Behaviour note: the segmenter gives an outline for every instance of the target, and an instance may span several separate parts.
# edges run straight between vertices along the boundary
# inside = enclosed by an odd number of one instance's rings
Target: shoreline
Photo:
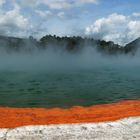
[[[0,124],[0,128],[14,128],[22,126],[37,125],[46,125],[59,124],[88,123],[107,122],[119,120],[124,118],[133,117],[139,117],[140,115],[140,100],[129,100],[127,101],[122,101],[117,103],[98,105],[94,105],[89,107],[85,107],[77,106],[67,109],[57,108],[47,109],[49,108],[18,108],[0,107],[0,117],[1,119]]]
[[[54,139],[61,140],[92,140],[90,139],[99,140],[126,140],[124,139],[139,140],[140,138],[140,117],[130,117],[132,118],[127,118],[116,121],[111,122],[93,123],[89,123],[71,124],[51,125],[27,126],[10,129],[0,129],[0,140],[30,140],[28,139],[37,140],[56,140]]]

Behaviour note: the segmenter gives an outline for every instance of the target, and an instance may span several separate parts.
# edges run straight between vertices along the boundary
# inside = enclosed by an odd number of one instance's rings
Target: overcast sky
[[[49,34],[63,36],[67,35],[68,36],[79,35],[84,36],[88,36],[99,39],[110,40],[123,45],[135,39],[140,36],[140,0],[0,0],[0,34],[3,35],[27,37],[30,35],[40,38],[44,35]]]

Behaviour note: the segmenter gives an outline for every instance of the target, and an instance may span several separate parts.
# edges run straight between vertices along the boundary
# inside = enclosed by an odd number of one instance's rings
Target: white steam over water
[[[37,51],[29,53],[25,52],[17,52],[9,54],[5,53],[5,52],[0,55],[0,69],[19,70],[34,70],[32,71],[41,70],[55,70],[60,69],[62,70],[78,68],[83,67],[91,67],[91,65],[96,63],[96,60],[97,58],[99,63],[100,55],[96,53],[95,54],[95,50],[91,48],[89,48],[82,51],[83,52],[75,53],[69,53],[65,51],[59,50],[61,51],[57,50],[48,49],[44,51]]]
[[[38,71],[43,70],[41,71],[50,70],[57,71],[62,70],[60,71],[66,70],[85,69],[91,69],[100,66],[119,67],[140,65],[138,53],[136,56],[120,55],[111,55],[105,56],[98,52],[92,47],[85,47],[84,49],[78,52],[74,53],[70,53],[66,51],[62,50],[47,49],[42,51],[36,50],[35,50],[31,52],[22,51],[18,52],[6,53],[6,51],[1,51],[0,56],[0,70],[6,70],[11,71],[9,70],[30,71]]]

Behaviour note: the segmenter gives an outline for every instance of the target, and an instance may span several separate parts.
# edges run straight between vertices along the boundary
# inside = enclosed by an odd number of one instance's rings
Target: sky
[[[0,35],[12,36],[23,37],[28,37],[31,35],[36,38],[40,38],[43,36],[48,34],[60,36],[82,36],[91,37],[97,39],[103,39],[107,41],[113,41],[118,44],[124,45],[139,37],[140,37],[140,0],[0,0]]]

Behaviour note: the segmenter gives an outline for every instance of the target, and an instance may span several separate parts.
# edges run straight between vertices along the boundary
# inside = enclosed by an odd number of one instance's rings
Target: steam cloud
[[[80,51],[75,53],[71,53],[62,49],[55,49],[57,48],[51,46],[45,50],[32,49],[32,51],[28,52],[24,50],[19,51],[21,52],[16,52],[8,53],[3,49],[0,50],[0,71],[21,71],[26,72],[31,71],[29,72],[48,71],[57,71],[55,72],[62,71],[60,72],[67,71],[71,71],[83,69],[93,69],[99,67],[101,68],[105,66],[110,68],[113,67],[118,67],[123,68],[129,66],[140,66],[140,64],[138,60],[138,55],[134,56],[122,55],[118,55],[112,56],[108,55],[104,56],[100,53],[96,51],[93,47],[88,46],[83,49]],[[31,43],[30,46],[31,48]]]

